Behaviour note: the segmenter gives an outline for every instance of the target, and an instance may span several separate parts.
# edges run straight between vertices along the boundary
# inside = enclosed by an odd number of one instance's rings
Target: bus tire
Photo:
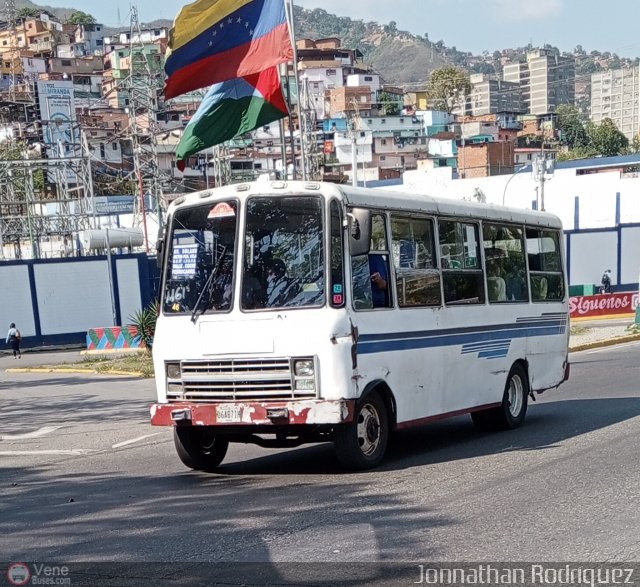
[[[355,470],[364,470],[378,466],[382,462],[387,447],[389,435],[389,421],[388,410],[382,397],[376,392],[372,392],[357,403],[353,421],[335,429],[333,438],[337,459],[344,468]]]
[[[194,470],[213,471],[221,464],[227,452],[229,444],[228,440],[214,434],[210,428],[205,426],[175,426],[174,431],[174,443],[178,456],[184,465]]]
[[[470,413],[475,426],[482,430],[506,430],[518,428],[524,421],[528,405],[529,385],[527,374],[521,363],[515,363],[510,370],[505,387],[502,402],[500,407]]]

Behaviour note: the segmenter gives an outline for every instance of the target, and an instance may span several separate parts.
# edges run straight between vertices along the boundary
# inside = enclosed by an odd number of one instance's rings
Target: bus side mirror
[[[357,256],[366,254],[370,251],[371,229],[372,220],[370,209],[353,208],[347,214],[347,220],[349,231],[349,248],[351,256]]]
[[[156,243],[156,263],[159,268],[161,268],[163,259],[164,247],[165,242],[164,241],[164,227],[161,227],[158,232],[158,235]]]

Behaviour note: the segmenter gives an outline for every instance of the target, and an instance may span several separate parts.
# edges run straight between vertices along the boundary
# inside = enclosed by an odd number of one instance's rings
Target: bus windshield
[[[305,307],[323,305],[325,298],[324,267],[322,219],[322,199],[316,196],[293,196],[289,197],[255,197],[247,200],[244,263],[242,282],[242,308],[247,310]]]
[[[236,232],[237,228],[237,202],[228,201],[177,210],[174,216],[170,249],[168,259],[163,300],[163,310],[168,313],[191,313],[194,321],[200,313],[212,311],[227,311],[231,309]]]
[[[233,302],[233,291],[237,284],[241,287],[241,309],[252,310],[319,306],[325,303],[325,285],[322,199],[318,196],[260,197],[249,198],[244,208],[245,222],[244,249],[239,280],[235,276],[239,205],[234,200],[179,209],[174,213],[163,298],[164,313],[189,313],[194,321],[203,313],[231,311]]]

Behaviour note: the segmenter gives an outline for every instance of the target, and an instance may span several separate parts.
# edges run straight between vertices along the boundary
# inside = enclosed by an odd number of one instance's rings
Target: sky
[[[294,0],[294,4],[309,8],[322,8],[331,13],[367,21],[377,21],[384,24],[395,20],[399,29],[423,36],[426,32],[434,43],[441,39],[448,46],[478,54],[485,50],[492,52],[497,49],[524,46],[531,42],[535,47],[548,43],[564,51],[569,51],[579,44],[588,52],[592,50],[607,51],[628,57],[640,56],[640,37],[637,24],[640,16],[640,2],[636,0],[610,0],[606,2],[591,0],[314,0]],[[136,4],[141,22],[160,18],[173,19],[184,3],[173,0],[141,0],[133,1],[113,0],[109,2],[102,0],[47,0],[43,4],[65,7],[76,7],[90,13],[105,25],[127,27],[129,22],[129,5]]]

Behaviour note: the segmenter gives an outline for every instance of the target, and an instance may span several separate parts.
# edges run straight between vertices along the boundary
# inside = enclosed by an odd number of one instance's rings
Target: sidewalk
[[[571,331],[569,342],[570,351],[576,351],[622,343],[640,339],[640,332],[636,333],[627,329],[634,324],[633,319],[623,321],[618,321],[614,324],[608,325],[604,325],[592,322],[575,322],[571,324]]]

